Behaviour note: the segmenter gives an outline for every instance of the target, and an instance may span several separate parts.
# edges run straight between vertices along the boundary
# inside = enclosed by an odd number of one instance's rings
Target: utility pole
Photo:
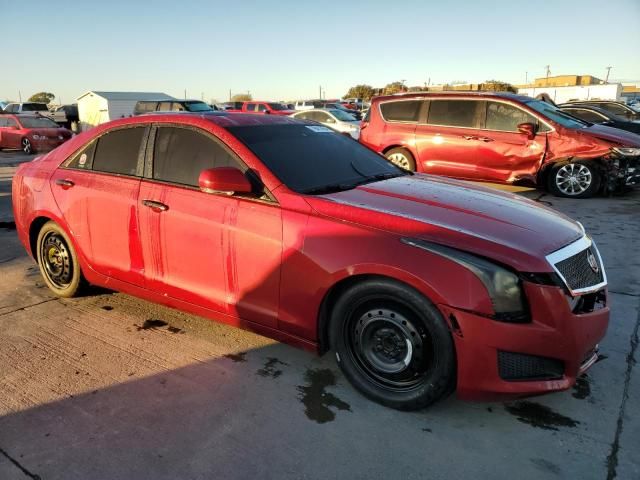
[[[19,90],[18,89],[19,98],[19,102],[22,103],[21,91]]]
[[[319,89],[319,99],[322,100],[322,87],[320,84]]]
[[[185,101],[187,97],[187,92],[185,88],[184,90],[184,97]]]
[[[229,101],[231,101],[232,97],[232,92],[230,88],[229,90]]]
[[[546,65],[545,67],[546,71],[546,77],[545,86],[548,86],[548,80],[550,73],[550,65]]]
[[[609,67],[606,67],[607,72],[605,80],[605,84],[609,83],[608,82],[609,77],[611,68],[613,67],[611,66],[607,66]]]
[[[525,84],[529,85],[528,84],[528,72],[525,72]]]

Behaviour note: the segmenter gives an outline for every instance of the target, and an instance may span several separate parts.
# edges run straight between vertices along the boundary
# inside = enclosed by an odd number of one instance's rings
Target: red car
[[[295,110],[290,110],[287,106],[277,102],[253,101],[244,101],[240,109],[228,109],[227,112],[237,112],[257,114],[267,114],[287,116],[295,113]]]
[[[444,178],[406,172],[355,141],[318,124],[286,117],[220,113],[148,115],[109,122],[79,135],[46,156],[20,166],[13,181],[13,204],[18,237],[39,265],[47,286],[57,295],[70,298],[89,282],[241,327],[321,353],[332,349],[346,377],[366,396],[396,409],[422,408],[455,389],[461,398],[482,399],[521,396],[567,389],[597,358],[596,348],[607,328],[609,313],[606,275],[596,246],[579,223],[527,199]]]
[[[369,114],[362,123],[360,141],[402,167],[410,170],[470,180],[544,187],[559,196],[579,198],[589,197],[601,190],[612,191],[624,189],[628,185],[640,183],[640,136],[614,128],[584,122],[543,101],[508,93],[461,93],[408,94],[378,97],[373,100]]]
[[[16,115],[5,114],[0,116],[0,149],[21,149],[25,154],[29,154],[51,150],[57,147],[71,138],[73,134],[70,130],[61,127],[50,119],[40,116],[24,114]]]

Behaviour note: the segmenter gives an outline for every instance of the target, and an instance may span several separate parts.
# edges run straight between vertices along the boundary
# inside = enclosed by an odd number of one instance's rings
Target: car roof
[[[146,123],[153,120],[162,121],[172,120],[182,117],[192,118],[196,117],[204,119],[224,128],[242,126],[278,125],[289,124],[312,124],[314,123],[296,119],[287,116],[279,115],[263,115],[247,113],[236,113],[224,111],[213,111],[209,112],[152,112],[142,115],[115,120],[109,123],[113,125],[137,123],[134,119],[144,119]]]
[[[508,99],[520,102],[528,102],[536,100],[531,97],[508,92],[479,92],[457,91],[444,91],[442,92],[423,92],[405,93],[390,95],[379,96],[372,99],[372,102],[378,102],[392,100],[418,98],[442,97],[461,98],[485,98]]]

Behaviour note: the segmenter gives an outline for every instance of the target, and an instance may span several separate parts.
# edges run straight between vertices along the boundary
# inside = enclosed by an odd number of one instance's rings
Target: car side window
[[[328,114],[324,112],[318,111],[319,112],[314,112],[315,116],[314,120],[321,123],[335,123],[335,122]]]
[[[210,137],[193,129],[173,127],[159,127],[157,131],[154,144],[153,167],[153,179],[197,187],[200,174],[204,169],[222,167],[236,167],[245,172],[246,168],[233,158],[231,154],[217,142]]]
[[[590,110],[582,109],[561,109],[564,111],[582,120],[592,123],[602,123],[607,121],[606,117],[596,112]]]
[[[468,128],[479,128],[481,119],[484,114],[484,102],[472,100],[431,100],[429,110],[428,119],[428,123],[435,125]]]
[[[15,119],[11,118],[7,118],[6,121],[6,127],[17,127],[18,125],[17,121]]]
[[[134,127],[132,128],[125,128],[111,131],[102,136],[98,139],[93,160],[93,170],[108,173],[133,176],[137,174],[138,160],[142,141],[146,127]]]
[[[246,110],[249,111],[255,111],[256,109],[256,105],[251,103],[250,102],[247,106]]]
[[[7,127],[7,119],[5,118],[0,117],[0,128]]]
[[[487,110],[485,128],[489,130],[513,132],[518,132],[517,125],[523,123],[530,123],[537,124],[537,120],[531,115],[515,106],[500,102],[488,102],[487,106]]]
[[[258,110],[259,112],[263,112],[267,110],[266,106],[263,104],[258,104]]]
[[[173,101],[171,110],[174,111],[184,111],[186,110],[184,106],[182,104],[177,102],[174,102]]]
[[[606,104],[602,104],[602,108],[611,113],[622,116],[628,116],[630,113],[627,109],[622,106],[615,103],[604,103]]]
[[[386,121],[409,122],[417,122],[422,101],[393,101],[380,104],[380,110],[383,117]]]
[[[79,169],[84,170],[91,170],[93,166],[93,162],[97,141],[92,141],[92,142],[74,155],[63,165],[67,168]]]

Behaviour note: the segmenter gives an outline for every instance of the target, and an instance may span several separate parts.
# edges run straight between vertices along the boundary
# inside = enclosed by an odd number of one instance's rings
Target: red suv
[[[469,180],[538,186],[548,189],[556,195],[578,198],[589,197],[600,190],[615,191],[640,182],[640,135],[582,121],[543,101],[508,93],[456,93],[411,94],[377,97],[373,101],[369,113],[363,121],[360,141],[405,169]]]
[[[596,347],[606,332],[609,315],[606,275],[596,246],[580,224],[534,202],[515,195],[440,177],[415,174],[399,168],[349,137],[313,122],[278,116],[218,113],[146,115],[109,122],[79,135],[46,156],[20,166],[13,180],[13,206],[18,237],[39,265],[46,285],[57,295],[70,298],[89,282],[252,330],[320,353],[332,349],[347,378],[366,396],[396,409],[423,408],[456,388],[460,397],[470,399],[509,397],[568,389],[597,359]]]

